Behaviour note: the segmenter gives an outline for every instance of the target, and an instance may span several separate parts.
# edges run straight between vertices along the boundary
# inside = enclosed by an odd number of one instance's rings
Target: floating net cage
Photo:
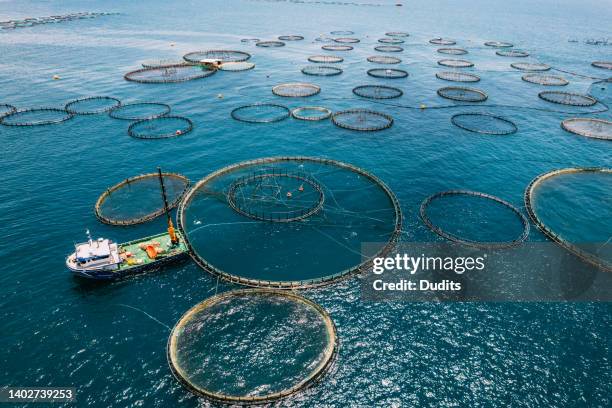
[[[495,196],[480,192],[464,190],[450,190],[434,194],[425,199],[420,206],[420,215],[422,220],[428,228],[438,235],[448,240],[462,245],[484,249],[508,248],[520,245],[529,235],[529,223],[526,217],[512,204]],[[498,204],[491,207],[491,203]],[[515,223],[517,218],[520,224]],[[504,219],[499,220],[500,216]]]
[[[159,68],[161,67],[178,65],[185,63],[184,61],[175,59],[150,59],[152,60],[147,60],[142,62],[141,64],[143,68]]]
[[[308,61],[314,63],[340,63],[344,61],[344,58],[336,56],[328,55],[314,55],[316,56],[312,56],[308,57]]]
[[[384,38],[378,39],[379,44],[380,43],[387,44],[399,44],[404,43],[404,40],[397,38],[389,37],[391,38]]]
[[[0,104],[0,119],[3,117],[13,113],[17,111],[17,108],[12,105],[6,104]]]
[[[367,71],[367,75],[378,78],[395,79],[399,79],[408,77],[408,72],[404,70],[399,69],[383,68],[374,68]]]
[[[17,110],[8,113],[0,117],[0,124],[7,126],[38,126],[56,124],[64,122],[74,117],[74,114],[63,109],[53,108],[45,108],[37,108]]]
[[[487,41],[489,42],[485,42],[484,45],[489,47],[496,48],[510,48],[514,46],[512,43],[500,41]]]
[[[162,83],[175,83],[188,81],[196,79],[205,78],[215,73],[216,69],[209,69],[200,65],[179,64],[181,65],[166,66],[155,68],[145,68],[129,72],[124,75],[124,78],[129,81],[141,83],[153,83],[157,84]]]
[[[549,102],[558,104],[576,106],[581,106],[585,107],[595,105],[597,102],[597,100],[591,96],[587,95],[566,92],[556,91],[542,91],[537,95],[542,99]]]
[[[297,41],[304,40],[304,37],[300,35],[282,35],[278,37],[278,40],[283,41]]]
[[[480,77],[474,74],[465,73],[461,72],[447,71],[442,72],[437,72],[436,75],[437,78],[447,81],[458,82],[476,82],[480,81]]]
[[[458,48],[439,48],[437,51],[438,53],[452,55],[463,55],[468,54],[468,51],[464,49]]]
[[[396,64],[401,63],[401,59],[399,58],[394,57],[390,56],[371,56],[367,58],[368,62],[380,64]]]
[[[348,30],[339,30],[337,31],[331,31],[330,33],[331,35],[344,36],[352,35],[356,34],[352,31]]]
[[[452,116],[451,121],[455,126],[471,132],[489,135],[507,135],[515,133],[518,129],[515,123],[508,119],[495,115],[483,113],[460,113]]]
[[[100,221],[106,224],[125,226],[143,223],[164,214],[165,212],[158,173],[149,173],[126,179],[106,190],[98,199],[95,205],[95,214]],[[176,207],[189,187],[190,181],[183,175],[171,173],[162,173],[169,209]]]
[[[429,43],[436,45],[450,46],[455,45],[456,45],[456,41],[448,39],[440,38],[436,38],[429,40]]]
[[[307,106],[305,107],[299,107],[292,110],[291,113],[292,117],[300,120],[313,121],[318,121],[328,119],[332,113],[330,109],[324,107],[316,106]]]
[[[191,63],[196,64],[200,63],[202,60],[209,59],[217,60],[221,62],[239,62],[248,60],[252,55],[244,51],[228,50],[208,50],[206,51],[198,51],[185,54],[183,57],[184,60]]]
[[[398,98],[403,95],[403,90],[393,87],[386,86],[380,85],[364,85],[353,88],[352,92],[356,95],[362,97],[370,99],[389,99]]]
[[[483,91],[476,89],[472,88],[460,87],[446,87],[438,89],[437,94],[442,97],[448,99],[457,101],[472,102],[482,102],[487,99],[487,95]]]
[[[272,88],[272,93],[278,96],[285,97],[307,97],[312,96],[318,94],[321,90],[319,86],[313,84],[307,83],[286,83],[284,84],[277,85]]]
[[[529,53],[525,51],[517,50],[498,50],[497,52],[496,50],[496,55],[500,56],[509,57],[514,57],[521,58],[528,57]]]
[[[268,103],[257,103],[243,106],[233,109],[231,113],[231,117],[236,120],[249,123],[271,123],[281,121],[289,117],[290,115],[290,110],[286,107],[281,105]]]
[[[333,76],[341,74],[343,70],[337,67],[332,66],[318,65],[311,65],[300,69],[303,74],[315,76]]]
[[[439,60],[437,63],[442,66],[456,68],[464,68],[473,67],[474,65],[472,62],[464,60],[452,59],[442,59],[444,60]]]
[[[128,134],[132,137],[142,139],[162,139],[179,137],[191,132],[193,129],[193,122],[188,118],[176,116],[164,116],[157,118],[140,120],[131,124],[128,128]]]
[[[236,72],[250,70],[254,68],[255,64],[251,62],[245,61],[241,61],[243,62],[227,62],[220,64],[219,69],[223,71],[227,71]]]
[[[171,107],[167,104],[152,102],[140,102],[136,103],[124,104],[110,110],[109,112],[109,116],[116,119],[127,120],[132,120],[130,121],[159,118],[170,113]]]
[[[547,71],[551,69],[549,65],[541,63],[536,63],[521,62],[517,63],[513,63],[509,65],[513,68],[514,68],[518,70],[527,71]]]
[[[255,44],[257,47],[268,48],[276,48],[285,46],[285,42],[279,41],[275,41],[271,40],[273,41],[260,41]]]
[[[334,42],[334,41],[333,37],[332,37],[323,36],[315,38],[316,43],[317,42],[326,42],[324,43]]]
[[[360,41],[360,40],[356,38],[344,37],[340,37],[338,38],[334,38],[334,42],[342,44],[352,44],[359,43]]]
[[[550,86],[565,86],[569,84],[569,81],[559,76],[548,75],[538,74],[527,74],[522,76],[522,80],[532,83],[541,85]]]
[[[409,37],[410,34],[406,32],[400,31],[393,31],[389,32],[386,32],[385,35],[389,37]]]
[[[393,124],[393,118],[389,115],[379,112],[363,109],[352,109],[337,112],[332,115],[332,121],[336,126],[347,129],[357,131],[378,131],[390,128]]]
[[[243,43],[247,43],[250,44],[255,43],[261,41],[261,39],[257,38],[245,38],[241,39],[242,44]]]
[[[579,258],[607,272],[612,272],[612,252],[610,246],[610,223],[612,219],[612,205],[602,205],[602,201],[607,199],[612,188],[612,168],[566,168],[549,172],[538,176],[526,188],[524,197],[526,209],[532,221],[548,238]]]
[[[121,105],[120,99],[106,96],[93,96],[95,97],[80,98],[67,103],[64,108],[69,113],[81,115],[89,115],[103,113],[107,112]]]
[[[323,50],[332,51],[348,51],[353,50],[353,47],[348,45],[335,44],[332,44],[328,45],[324,45],[321,47]]]
[[[393,45],[382,45],[380,46],[376,46],[375,45],[374,50],[380,52],[394,52],[392,53],[399,52],[403,52],[404,50],[402,47]]]
[[[196,395],[227,404],[244,405],[269,403],[303,390],[313,385],[322,378],[334,362],[337,351],[337,339],[335,326],[327,312],[319,305],[299,295],[286,291],[275,291],[267,289],[248,289],[226,292],[207,299],[193,307],[183,315],[172,330],[167,344],[167,354],[169,365],[174,376],[186,389]]]
[[[612,70],[612,61],[596,61],[591,64],[594,67],[603,69]]]
[[[570,118],[562,121],[561,126],[567,131],[584,137],[607,140],[612,140],[612,121],[602,119],[588,118]]]

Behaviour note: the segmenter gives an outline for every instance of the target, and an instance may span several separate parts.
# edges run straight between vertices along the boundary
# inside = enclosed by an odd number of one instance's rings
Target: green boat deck
[[[118,244],[120,254],[122,257],[127,253],[133,254],[126,258],[120,265],[116,272],[122,272],[134,268],[140,268],[150,266],[188,252],[188,249],[183,236],[178,230],[176,234],[179,239],[178,245],[173,245],[167,232],[160,234],[151,236],[120,244]],[[145,250],[140,247],[141,244],[146,244],[148,243],[154,244],[157,247],[163,249],[164,253],[159,253],[155,259],[150,258]]]

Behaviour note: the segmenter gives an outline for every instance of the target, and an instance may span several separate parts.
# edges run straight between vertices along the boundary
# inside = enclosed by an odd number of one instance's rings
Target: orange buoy
[[[177,135],[181,135],[182,133],[182,131],[180,130],[176,130],[175,134]]]
[[[305,191],[304,190],[303,184],[302,186],[301,184],[298,190],[301,192]]]

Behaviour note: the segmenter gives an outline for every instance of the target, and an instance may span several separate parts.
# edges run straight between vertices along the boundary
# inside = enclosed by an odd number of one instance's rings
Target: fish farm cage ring
[[[291,111],[291,115],[296,119],[310,121],[318,121],[328,119],[332,113],[330,109],[322,107],[316,106],[305,106],[296,108]]]
[[[507,135],[515,133],[518,129],[515,123],[505,118],[491,114],[481,113],[460,113],[452,116],[451,119],[452,124],[460,128],[471,132],[489,135]]]
[[[396,64],[401,63],[401,59],[399,58],[394,57],[390,56],[371,56],[367,58],[368,62],[380,64]]]
[[[484,45],[489,47],[496,48],[510,48],[514,46],[512,43],[500,41],[487,41],[489,42],[485,42]]]
[[[165,213],[164,204],[160,190],[159,173],[148,173],[126,179],[108,189],[97,199],[94,209],[96,217],[105,224],[123,226],[135,225],[149,221]],[[188,189],[191,182],[185,176],[173,173],[162,173],[169,209],[176,207]]]
[[[337,126],[346,129],[357,131],[378,131],[390,128],[393,124],[393,118],[389,115],[379,112],[363,109],[352,109],[337,112],[332,115],[332,122]]]
[[[406,32],[397,31],[394,31],[390,32],[386,32],[385,35],[389,37],[409,37],[410,34]]]
[[[356,38],[345,37],[342,37],[338,38],[334,38],[334,42],[342,44],[352,44],[359,43],[360,41],[360,40]]]
[[[442,97],[448,99],[457,101],[472,102],[482,102],[486,100],[487,96],[484,92],[477,89],[472,88],[460,87],[445,87],[437,90],[437,94]]]
[[[240,40],[243,43],[255,43],[261,41],[261,39],[257,38],[244,38]]]
[[[68,112],[77,115],[90,115],[108,112],[109,111],[121,105],[121,101],[116,98],[104,96],[93,96],[95,97],[80,98],[67,103],[64,108]]]
[[[612,121],[602,119],[588,118],[570,118],[562,121],[561,126],[563,129],[574,134],[590,138],[608,140],[612,140]]]
[[[395,79],[399,79],[408,77],[408,72],[400,69],[380,68],[374,68],[367,71],[368,75],[373,77],[380,78]]]
[[[447,81],[458,82],[476,82],[480,81],[480,77],[474,74],[459,72],[443,71],[445,72],[438,72],[435,74],[437,78]]]
[[[584,250],[578,245],[569,241],[556,232],[543,221],[534,207],[534,197],[542,183],[556,177],[566,175],[589,174],[599,174],[612,175],[612,168],[566,168],[564,169],[554,170],[540,175],[533,179],[525,190],[524,199],[527,212],[532,221],[545,236],[560,246],[581,259],[607,272],[612,272],[612,263],[603,259],[595,254]]]
[[[199,64],[202,60],[209,59],[217,60],[221,62],[240,62],[245,61],[251,58],[251,54],[242,51],[230,50],[209,50],[205,51],[201,51],[191,52],[184,55],[183,58],[186,61],[193,64]]]
[[[178,83],[207,77],[216,73],[216,69],[209,69],[200,65],[182,64],[177,65],[154,68],[145,68],[129,72],[124,75],[124,80],[140,83],[154,84],[165,83]]]
[[[439,60],[437,63],[442,66],[456,68],[464,68],[473,67],[474,65],[472,62],[464,60],[450,59],[442,59],[444,60]]]
[[[38,126],[56,124],[61,123],[73,118],[75,115],[63,109],[42,107],[44,108],[37,108],[16,110],[0,117],[0,124],[7,126],[23,127],[28,126]]]
[[[276,48],[285,46],[285,43],[281,41],[275,41],[271,40],[273,41],[261,41],[254,44],[258,47],[267,48]]]
[[[522,80],[528,82],[541,85],[548,86],[565,86],[569,84],[569,81],[559,76],[548,75],[536,74],[526,74],[522,76]]]
[[[516,57],[521,58],[528,57],[530,54],[527,52],[519,50],[498,50],[497,52],[496,50],[496,55],[506,57]]]
[[[594,67],[602,69],[612,70],[612,61],[596,61],[591,64]]]
[[[344,61],[344,58],[336,56],[326,55],[317,55],[308,57],[308,62],[318,63],[340,63]]]
[[[268,103],[257,103],[243,106],[236,108],[231,111],[231,117],[236,120],[249,123],[272,123],[281,121],[288,118],[290,115],[290,110],[286,107],[281,105]]]
[[[332,44],[328,45],[322,45],[321,49],[329,51],[349,51],[353,50],[353,47],[348,45]]]
[[[403,95],[403,91],[400,89],[392,87],[380,85],[364,85],[353,88],[352,92],[356,95],[362,97],[370,99],[391,99],[400,97]]]
[[[468,54],[468,51],[464,49],[458,48],[439,48],[437,51],[438,53],[450,55],[463,55]]]
[[[116,119],[135,121],[136,120],[152,119],[164,116],[170,113],[171,109],[169,105],[163,103],[149,102],[140,102],[138,103],[123,104],[114,108],[109,111],[109,116]]]
[[[308,299],[291,292],[266,289],[245,289],[226,292],[213,296],[194,306],[182,316],[171,331],[167,345],[167,360],[173,375],[184,388],[196,395],[213,401],[235,405],[247,405],[271,403],[315,385],[331,367],[337,354],[338,342],[335,325],[329,315],[322,307]]]
[[[514,68],[518,70],[527,71],[547,71],[551,69],[549,65],[541,63],[536,63],[521,62],[517,63],[513,63],[509,65],[513,68]]]
[[[224,71],[237,72],[249,70],[254,68],[255,64],[251,62],[245,61],[241,61],[243,62],[229,62],[221,63],[219,67],[220,70]]]
[[[0,118],[4,117],[4,116],[8,115],[17,111],[17,108],[12,105],[6,104],[0,104]]]
[[[352,35],[356,34],[352,31],[346,30],[340,30],[338,31],[331,31],[330,34],[332,35],[345,36]]]
[[[439,192],[430,196],[423,201],[420,207],[420,216],[425,225],[436,234],[450,241],[467,246],[484,249],[495,249],[515,247],[525,241],[529,234],[530,229],[528,220],[520,211],[520,210],[510,203],[498,197],[484,193],[466,190],[449,190],[447,191]],[[521,235],[509,241],[501,242],[482,242],[463,238],[444,230],[432,222],[428,214],[428,208],[433,201],[448,196],[463,196],[480,198],[492,201],[501,205],[511,211],[518,218],[522,225],[522,230]]]
[[[403,52],[404,50],[402,47],[393,45],[382,45],[380,46],[376,46],[375,45],[374,50],[380,52]]]
[[[283,35],[278,37],[278,40],[283,41],[297,41],[304,40],[304,37],[300,35]]]
[[[399,38],[382,38],[377,40],[379,41],[377,42],[384,44],[401,44],[405,41]]]
[[[235,164],[215,171],[197,183],[180,203],[177,220],[193,259],[203,269],[228,281],[248,286],[287,289],[320,287],[340,281],[369,268],[374,257],[390,254],[401,234],[402,218],[400,204],[389,188],[373,174],[349,164],[323,158],[301,157],[269,157]],[[237,180],[255,174],[300,174],[310,178],[319,186],[325,197],[323,207],[316,213],[301,221],[280,223],[254,220],[236,212],[228,203],[228,191]],[[279,198],[299,206],[302,199],[309,203],[315,202],[318,192],[305,184],[301,192],[298,184],[297,193],[294,186],[288,191],[282,190],[278,193],[278,185],[271,184],[253,192],[252,199],[260,201],[266,199],[271,206]],[[369,248],[365,257],[361,247],[363,242],[376,243],[374,248]],[[301,196],[307,193],[311,194],[311,198]]]
[[[314,41],[318,42],[322,42],[329,43],[334,41],[335,40],[331,37],[318,37],[314,39],[316,40]]]
[[[430,40],[429,39],[429,43],[436,45],[450,46],[455,45],[456,45],[456,41],[451,40],[449,39],[439,38],[435,38]]]
[[[307,97],[315,95],[319,93],[321,89],[319,86],[313,84],[307,83],[286,83],[277,85],[272,88],[272,93],[278,96],[285,97]]]
[[[191,132],[193,129],[193,122],[188,118],[176,116],[163,116],[158,118],[141,120],[133,123],[128,127],[128,135],[135,138],[142,139],[163,139],[179,137]]]
[[[343,70],[337,67],[332,66],[318,65],[311,65],[305,67],[301,69],[301,72],[306,75],[319,76],[333,76],[341,74]]]
[[[141,63],[142,67],[145,68],[158,68],[167,66],[171,66],[183,64],[186,63],[183,61],[167,59],[155,59],[153,60],[147,60]]]
[[[596,104],[597,100],[591,96],[587,95],[566,92],[556,91],[542,91],[537,95],[542,99],[548,102],[565,105],[576,106],[584,106],[582,107],[592,106]]]

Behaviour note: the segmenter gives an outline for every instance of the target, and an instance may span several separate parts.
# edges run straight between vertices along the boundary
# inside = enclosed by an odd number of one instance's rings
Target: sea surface
[[[575,166],[612,166],[610,143],[569,134],[559,127],[561,120],[596,110],[604,111],[590,116],[612,119],[602,103],[590,108],[567,107],[543,101],[536,96],[544,87],[521,81],[522,72],[510,68],[510,62],[539,61],[568,72],[549,71],[570,81],[563,91],[591,94],[610,104],[609,86],[591,83],[611,73],[591,66],[593,60],[612,60],[612,46],[586,45],[584,40],[611,38],[612,1],[525,0],[403,1],[403,8],[383,0],[280,2],[239,0],[163,1],[58,1],[0,0],[0,20],[88,11],[120,13],[97,18],[0,31],[0,101],[22,108],[43,106],[60,107],[76,97],[110,95],[126,103],[143,101],[169,103],[174,114],[191,118],[195,131],[176,139],[147,141],[127,136],[128,123],[105,115],[79,116],[59,125],[17,128],[0,126],[0,263],[0,385],[76,387],[77,402],[53,406],[106,407],[193,407],[210,405],[186,392],[173,377],[166,361],[166,346],[171,326],[193,305],[218,292],[235,288],[204,272],[191,261],[112,284],[85,283],[72,277],[63,264],[74,243],[85,240],[85,230],[121,242],[163,231],[163,218],[137,227],[118,228],[100,224],[92,209],[102,191],[127,177],[155,171],[158,165],[196,181],[220,167],[245,160],[280,155],[320,156],[351,163],[375,174],[397,195],[405,217],[403,241],[440,241],[418,218],[420,203],[431,194],[448,189],[469,189],[495,195],[523,209],[523,190],[535,176],[553,169]],[[371,407],[433,406],[438,407],[608,407],[612,405],[612,307],[607,303],[404,303],[362,301],[358,278],[324,288],[300,292],[323,306],[336,323],[340,345],[334,368],[316,386],[283,401],[278,406]],[[256,127],[230,118],[231,109],[254,102],[279,102],[288,106],[323,105],[335,111],[355,107],[378,110],[394,117],[391,129],[369,133],[339,129],[329,121],[314,123],[291,120]],[[177,84],[150,85],[127,82],[122,76],[148,59],[180,59],[186,52],[216,48],[248,51],[257,68],[244,72],[220,72],[208,78]],[[483,78],[473,85],[489,94],[482,107],[438,107],[458,104],[438,97],[436,89],[455,84],[436,79],[437,60],[445,57],[428,40],[435,37],[450,37],[470,53],[460,57],[476,64],[467,70]],[[339,77],[308,77],[300,72],[308,56],[324,53],[315,38],[335,30],[350,30],[362,41],[345,54]],[[369,77],[365,71],[376,66],[365,59],[386,31],[409,31],[397,67],[409,72],[409,78],[388,80]],[[589,213],[610,205],[608,190],[579,188],[583,198],[571,201],[574,211],[562,209],[547,214],[580,215],[579,222],[556,222],[581,240],[610,236],[611,222],[590,235]],[[513,135],[494,137],[467,132],[451,124],[452,114],[471,111],[492,113],[513,120],[519,131]],[[321,94],[303,100],[283,99],[270,93],[273,85],[300,80],[321,85]],[[350,90],[363,84],[387,84],[400,87],[405,95],[382,104],[358,98]],[[306,38],[281,48],[265,49],[239,41],[243,38],[271,39],[294,33]],[[508,41],[532,54],[528,59],[500,57],[484,41]],[[506,233],[517,226],[513,215],[488,209],[487,225]],[[439,222],[472,237],[491,236],[477,233],[480,224],[457,226],[439,206],[434,214]],[[546,240],[534,227],[528,239],[532,241]]]

